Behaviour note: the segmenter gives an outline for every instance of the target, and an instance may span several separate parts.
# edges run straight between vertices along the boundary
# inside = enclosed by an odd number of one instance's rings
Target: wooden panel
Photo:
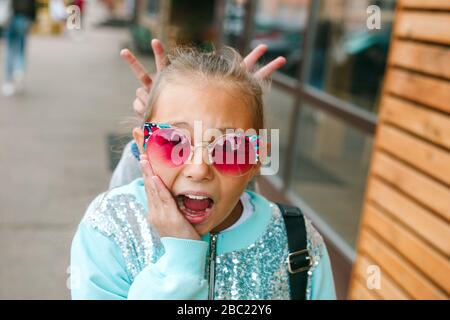
[[[450,10],[450,1],[448,0],[399,0],[399,6],[405,8],[426,9],[445,9]]]
[[[365,286],[365,285],[360,282],[356,280],[352,283],[352,287],[350,292],[349,299],[354,300],[377,300],[377,296],[375,296],[373,292],[369,291]]]
[[[388,275],[415,299],[446,299],[447,297],[440,289],[435,286],[425,277],[395,251],[390,248],[376,237],[375,237],[371,231],[363,230],[360,235],[360,239],[359,248],[363,254],[369,256],[380,268],[382,273],[382,277],[384,272]]]
[[[391,187],[385,184],[374,176],[370,181],[368,189],[367,199],[376,203],[405,225],[425,239],[432,245],[448,256],[450,255],[450,229],[448,225],[427,210],[420,206]],[[363,219],[367,219],[364,215]]]
[[[403,300],[410,299],[410,296],[393,281],[389,276],[383,274],[380,278],[380,289],[367,289],[375,293],[383,299],[396,300]],[[367,280],[367,271],[370,265],[377,265],[372,260],[365,256],[361,256],[356,263],[354,267],[354,271],[362,286]]]
[[[402,11],[397,14],[397,22],[395,23],[394,34],[397,36],[417,40],[434,42],[439,44],[450,45],[450,13],[446,12],[424,12]]]
[[[445,219],[450,222],[450,189],[432,179],[425,175],[398,161],[394,158],[382,152],[377,152],[374,156],[373,161],[372,172],[381,177],[390,183],[396,185],[394,186],[436,212]]]
[[[398,158],[427,173],[436,179],[450,186],[450,153],[434,146],[393,127],[389,125],[384,125],[379,127],[375,144],[379,148],[384,149]]]
[[[445,112],[450,113],[450,82],[429,77],[399,69],[392,68],[386,78],[386,85],[385,90],[396,95]]]
[[[358,289],[361,295],[374,298],[450,299],[450,58],[450,0],[398,0],[397,8],[385,79],[379,106],[380,114],[375,140],[357,246],[357,256],[352,275],[351,290]],[[381,270],[384,289],[373,292],[364,287],[365,270],[369,264],[377,264]],[[350,297],[359,295],[350,290]]]
[[[448,47],[444,47],[419,43],[411,41],[398,40],[392,46],[392,52],[390,58],[389,63],[393,65],[398,66],[412,70],[430,74],[434,76],[450,78],[450,50]]]
[[[450,283],[449,279],[450,271],[450,261],[441,254],[437,252],[431,247],[427,245],[419,238],[394,220],[369,203],[366,208],[366,213],[364,221],[364,225],[375,231],[379,235],[393,248],[399,252],[402,252],[404,257],[410,262],[419,270],[426,274],[429,278],[433,280],[436,285],[450,294]]]
[[[450,150],[450,118],[444,114],[407,102],[407,101],[390,96],[385,96],[382,100],[380,115],[380,120],[389,123],[411,132],[423,138],[446,148]]]

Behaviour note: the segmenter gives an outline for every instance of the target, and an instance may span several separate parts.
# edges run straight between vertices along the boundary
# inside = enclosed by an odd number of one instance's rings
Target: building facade
[[[189,13],[203,18],[203,24],[190,29],[190,34],[182,31],[189,21],[173,12],[184,8],[176,1],[146,0],[146,6],[156,12],[155,33],[167,43],[188,42],[199,44],[230,45],[246,54],[262,42],[270,47],[264,58],[266,62],[281,55],[287,58],[287,64],[273,75],[272,90],[266,97],[266,127],[280,129],[280,169],[276,175],[259,177],[260,190],[274,199],[297,205],[311,218],[326,240],[331,256],[339,298],[401,298],[448,297],[450,283],[448,258],[450,197],[449,114],[449,85],[448,54],[450,22],[450,1],[382,0],[215,0],[201,11],[192,9]],[[412,247],[396,247],[397,231],[403,236],[410,236],[404,229],[413,228],[413,240],[431,250],[434,266],[439,266],[439,276],[432,276],[422,269],[406,280],[420,279],[405,286],[396,274],[414,268],[419,262],[403,258]],[[412,214],[407,206],[394,209],[374,207],[372,202],[387,199],[385,187],[393,185],[408,199],[418,200],[417,223],[425,226],[411,225],[399,218]],[[372,292],[364,285],[364,272],[372,265],[379,266],[384,277],[383,284],[398,294],[393,296],[384,291]],[[385,272],[385,262],[373,258],[378,247],[404,260],[393,273]],[[408,134],[416,135],[429,144],[420,151],[424,162],[409,162],[408,156],[416,153],[404,148],[402,143],[417,147]],[[410,292],[418,282],[437,294],[424,295]],[[414,183],[424,183],[437,193],[422,187],[419,201],[415,193]],[[408,112],[422,114],[428,121],[417,123],[420,119],[411,117]],[[379,234],[382,225],[391,227],[390,234]],[[423,98],[431,93],[426,88],[437,88],[436,97]],[[414,88],[407,85],[412,78],[419,84]],[[441,237],[437,240],[429,239],[436,231]],[[437,161],[427,163],[427,155]],[[415,176],[416,171],[427,175]]]

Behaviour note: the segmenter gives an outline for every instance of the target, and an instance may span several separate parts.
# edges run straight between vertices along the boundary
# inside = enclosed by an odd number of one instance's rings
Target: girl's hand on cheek
[[[184,217],[178,208],[174,198],[163,182],[160,177],[155,175],[147,158],[145,155],[141,155],[140,160],[141,169],[143,173],[145,186],[148,200],[149,214],[149,221],[152,226],[156,228],[160,237],[172,237],[196,240],[200,240],[200,236],[193,227]]]

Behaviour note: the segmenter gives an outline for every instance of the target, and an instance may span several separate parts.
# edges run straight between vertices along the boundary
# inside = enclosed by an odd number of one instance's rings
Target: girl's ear
[[[139,127],[135,127],[132,132],[134,140],[135,140],[137,145],[141,155],[142,154],[144,153],[143,147],[144,141],[144,134],[143,129]]]

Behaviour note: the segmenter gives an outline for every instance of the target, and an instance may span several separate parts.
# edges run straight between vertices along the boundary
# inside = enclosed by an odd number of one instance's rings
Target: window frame
[[[298,68],[297,77],[290,77],[278,71],[273,74],[272,83],[280,89],[295,97],[292,109],[292,115],[289,125],[288,144],[296,147],[288,149],[283,165],[285,169],[282,176],[264,177],[276,191],[285,195],[294,204],[300,207],[311,219],[322,233],[336,248],[347,262],[347,267],[350,268],[356,257],[356,251],[345,242],[339,234],[321,218],[319,213],[315,212],[300,195],[296,194],[292,189],[292,180],[295,164],[293,160],[298,147],[297,137],[299,128],[298,123],[303,104],[334,116],[350,126],[352,126],[373,137],[375,133],[378,121],[378,115],[359,107],[354,104],[334,96],[310,85],[307,80],[308,71],[311,66],[314,47],[314,38],[318,21],[319,1],[309,0],[308,19],[304,33],[304,39],[301,50],[303,57],[300,61]],[[249,43],[252,37],[255,10],[258,0],[248,0],[245,7],[247,11],[242,44],[238,49],[243,55],[249,51]],[[221,26],[223,19],[223,6],[226,0],[217,0],[218,21],[217,25],[220,36],[216,44],[219,46],[223,45]],[[396,14],[395,8],[393,14]]]

